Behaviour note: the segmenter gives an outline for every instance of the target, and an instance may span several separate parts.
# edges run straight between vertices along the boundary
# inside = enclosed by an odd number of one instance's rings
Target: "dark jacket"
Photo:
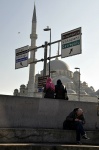
[[[66,119],[63,123],[63,129],[75,129],[75,124],[74,126],[75,120],[76,118],[80,120],[82,120],[82,124],[85,124],[85,120],[84,115],[77,116],[77,112],[76,114],[77,109],[78,109],[80,108],[75,108],[66,118]]]
[[[50,88],[46,89],[46,85],[44,88],[44,91],[43,92],[45,93],[44,98],[50,98],[54,99],[54,91]]]
[[[59,85],[55,85],[55,98],[58,99],[65,99],[65,94],[67,94],[67,92],[66,87],[65,89],[63,85],[57,86]]]

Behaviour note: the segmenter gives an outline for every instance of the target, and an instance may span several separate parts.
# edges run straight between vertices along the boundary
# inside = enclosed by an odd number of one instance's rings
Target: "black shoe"
[[[89,140],[90,138],[86,136],[88,135],[84,134],[82,137],[82,139]]]
[[[77,141],[76,144],[78,145],[82,145],[81,141]]]

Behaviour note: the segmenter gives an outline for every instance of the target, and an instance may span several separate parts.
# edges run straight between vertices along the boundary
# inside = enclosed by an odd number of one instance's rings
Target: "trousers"
[[[76,121],[75,120],[74,125],[76,132],[76,140],[79,141],[80,141],[82,135],[83,136],[85,133],[82,122]]]

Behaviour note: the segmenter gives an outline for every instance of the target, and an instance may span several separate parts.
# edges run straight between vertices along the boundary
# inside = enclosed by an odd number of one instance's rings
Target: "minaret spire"
[[[35,2],[34,4],[34,8],[33,15],[32,22],[37,22],[36,15],[36,11]]]
[[[35,65],[36,64],[32,63],[30,65],[29,75],[28,90],[28,96],[31,97],[36,96],[34,95],[35,91]],[[36,41],[37,37],[36,30],[37,21],[36,16],[36,8],[34,3],[34,7],[32,21],[32,28],[30,36],[31,42],[31,48],[35,48],[36,46]],[[35,54],[36,50],[32,50],[30,54],[30,60],[35,61]]]

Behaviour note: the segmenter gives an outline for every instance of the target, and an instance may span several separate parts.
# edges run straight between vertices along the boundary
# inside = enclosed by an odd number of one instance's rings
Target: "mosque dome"
[[[58,76],[54,78],[52,79],[54,80],[52,80],[54,84],[56,84],[58,79],[60,79],[63,84],[69,83],[73,83],[70,79],[65,76],[59,75],[61,76]]]
[[[64,70],[70,70],[68,65],[64,62],[60,60],[57,58],[57,59],[50,61],[50,69],[51,71]],[[49,69],[49,63],[47,63],[47,72]]]

